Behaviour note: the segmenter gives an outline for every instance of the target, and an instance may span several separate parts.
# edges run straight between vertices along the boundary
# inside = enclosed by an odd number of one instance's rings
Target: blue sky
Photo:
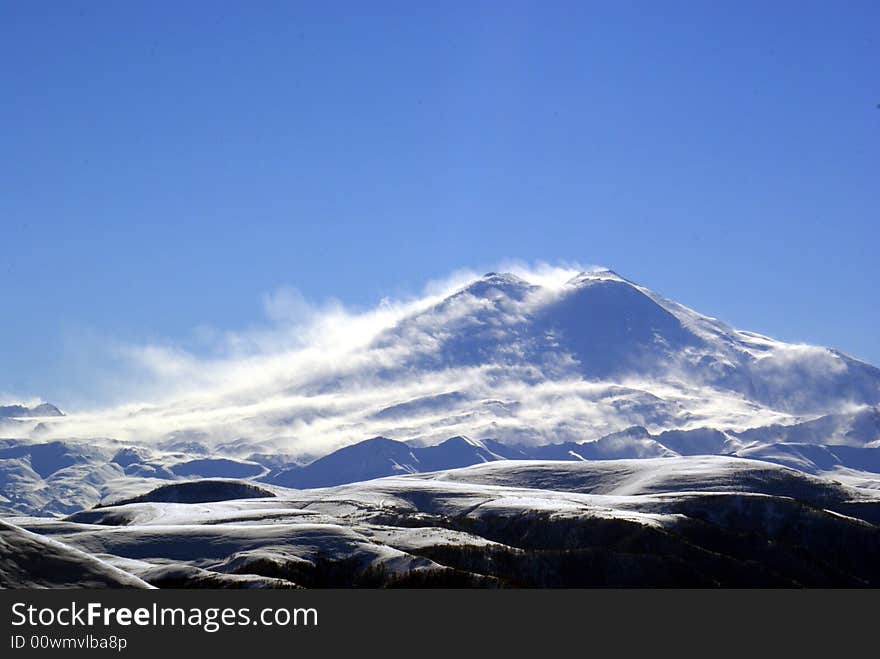
[[[264,322],[264,295],[292,286],[313,302],[333,297],[356,309],[421,290],[425,282],[460,268],[488,269],[504,259],[601,264],[707,314],[781,339],[830,345],[880,365],[878,282],[880,278],[880,5],[875,2],[688,2],[182,3],[5,3],[0,10],[0,187],[0,295],[6,311],[0,327],[0,393],[83,406],[104,396],[114,358],[99,349],[114,340],[192,346],[204,328],[237,329]]]

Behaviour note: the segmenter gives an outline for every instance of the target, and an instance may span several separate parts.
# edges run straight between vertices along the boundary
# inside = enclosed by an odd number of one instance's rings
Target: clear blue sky
[[[826,2],[276,2],[10,2],[0,5],[0,298],[0,394],[38,395],[65,405],[89,399],[90,361],[73,356],[78,335],[186,343],[197,326],[237,328],[260,322],[262,294],[284,285],[296,286],[313,301],[331,296],[361,308],[462,267],[483,268],[505,258],[602,264],[709,315],[784,339],[831,345],[880,365],[880,2]]]

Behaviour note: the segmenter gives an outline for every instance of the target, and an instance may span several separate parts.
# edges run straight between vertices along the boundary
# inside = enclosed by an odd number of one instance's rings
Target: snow
[[[94,556],[51,538],[36,534],[4,521],[0,521],[0,587],[5,588],[111,587],[140,588],[150,588],[146,582]]]
[[[139,502],[85,511],[65,519],[15,518],[15,523],[51,543],[160,585],[166,583],[215,586],[292,587],[298,584],[292,575],[303,574],[321,560],[354,561],[363,568],[380,566],[389,575],[404,575],[414,571],[442,569],[442,565],[424,555],[465,547],[504,549],[505,544],[481,535],[477,528],[491,528],[494,519],[547,518],[555,523],[594,524],[601,521],[676,532],[694,511],[724,520],[730,507],[752,510],[756,506],[810,505],[828,523],[867,524],[853,515],[849,502],[880,506],[880,492],[830,482],[766,462],[723,456],[682,457],[601,461],[499,461],[446,471],[390,477],[329,488],[301,491],[275,487],[269,497],[195,503]],[[232,571],[247,578],[227,578]],[[474,531],[455,526],[469,524]]]
[[[0,407],[0,508],[0,514],[29,518],[26,525],[107,560],[164,583],[227,583],[220,565],[314,561],[320,546],[336,555],[399,571],[429,569],[432,563],[417,553],[428,544],[494,543],[468,529],[444,528],[435,517],[455,517],[486,525],[496,515],[614,521],[670,529],[681,522],[680,503],[712,496],[738,502],[762,496],[790,502],[809,494],[818,505],[827,498],[870,502],[880,489],[880,370],[832,349],[787,343],[732,327],[664,297],[607,269],[532,279],[508,273],[490,273],[446,294],[371,317],[345,319],[364,332],[338,350],[327,340],[232,367],[223,383],[165,402],[66,416],[49,404]],[[416,531],[391,523],[398,514],[418,522]],[[188,487],[216,489],[209,498],[194,496]],[[242,585],[277,584],[256,578]]]

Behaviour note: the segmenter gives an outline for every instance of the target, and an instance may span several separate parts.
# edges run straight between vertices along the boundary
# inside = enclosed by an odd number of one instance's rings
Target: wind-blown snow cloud
[[[421,294],[398,300],[383,299],[374,309],[353,312],[337,301],[311,303],[295,288],[283,287],[264,296],[263,304],[267,319],[265,324],[242,331],[214,331],[205,357],[172,345],[116,345],[116,352],[127,364],[156,381],[155,390],[167,392],[165,398],[177,398],[188,393],[205,395],[206,388],[218,391],[261,389],[261,385],[276,386],[278,377],[290,380],[291,386],[325,376],[334,376],[360,370],[367,362],[386,363],[415,346],[403,346],[365,355],[362,350],[383,331],[392,327],[403,319],[433,306],[481,275],[475,271],[460,270],[443,279],[428,282]],[[514,261],[500,264],[496,270],[512,273],[538,286],[556,290],[579,272],[594,268],[575,265],[562,267],[539,263],[532,266]],[[426,333],[439,329],[445,319],[438,316],[433,327],[425,327]],[[471,310],[464,300],[458,314],[466,315]]]
[[[441,391],[473,388],[485,380],[484,368],[416,374],[388,381],[375,375],[378,370],[394,368],[411,351],[430,349],[430,337],[445,320],[436,317],[434,326],[423,327],[422,343],[369,347],[378,335],[406,318],[428,309],[481,274],[463,270],[427,284],[420,294],[399,300],[383,299],[373,310],[353,311],[336,301],[312,304],[295,288],[285,287],[264,295],[263,303],[266,319],[262,325],[238,331],[198,328],[204,349],[195,353],[175,344],[129,344],[111,341],[102,342],[121,368],[137,385],[131,402],[73,415],[54,424],[49,432],[63,432],[80,436],[99,435],[144,442],[157,441],[178,430],[204,430],[214,443],[244,436],[274,444],[309,444],[304,438],[320,436],[321,445],[362,438],[360,434],[388,430],[387,424],[369,422],[372,414],[384,407]],[[535,284],[554,289],[587,267],[575,265],[567,267],[509,262],[494,269],[512,272]],[[456,313],[469,314],[468,300]],[[442,418],[423,421],[443,427]]]

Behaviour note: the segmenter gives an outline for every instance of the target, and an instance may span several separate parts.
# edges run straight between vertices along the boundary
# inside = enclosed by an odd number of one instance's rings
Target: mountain
[[[323,487],[371,479],[385,476],[434,471],[472,465],[478,463],[510,458],[526,458],[525,453],[492,441],[477,441],[462,437],[453,437],[435,446],[419,447],[382,437],[376,437],[336,451],[307,465],[288,467],[266,477],[265,481],[278,485],[295,488]]]
[[[766,442],[793,442],[857,446],[880,447],[880,406],[871,406],[852,412],[844,412],[825,415],[799,423],[788,425],[775,424],[770,426],[748,429],[736,434],[743,440]]]
[[[427,310],[405,319],[379,337],[375,345],[387,347],[400,344],[418,346],[405,363],[407,368],[440,369],[479,365],[537,370],[541,379],[575,376],[591,381],[621,381],[635,376],[664,380],[673,375],[695,386],[707,385],[738,394],[754,402],[799,414],[829,410],[838,403],[875,404],[880,402],[880,370],[835,350],[785,344],[751,332],[742,332],[662,297],[608,270],[580,273],[559,289],[551,290],[533,285],[514,275],[490,273]]]
[[[0,406],[0,418],[18,418],[55,417],[65,416],[56,406],[47,403],[43,403],[32,407],[17,404],[13,405]]]
[[[300,489],[326,487],[390,476],[440,471],[501,460],[545,460],[586,461],[710,455],[735,456],[762,460],[791,467],[807,473],[816,474],[844,469],[880,473],[880,429],[865,422],[875,418],[872,410],[836,415],[788,427],[774,426],[737,433],[728,433],[710,428],[697,428],[686,430],[668,430],[653,434],[643,427],[635,426],[590,441],[530,446],[511,446],[490,439],[476,440],[457,436],[435,445],[424,447],[380,437],[371,439],[346,447],[305,465],[289,465],[273,471],[260,479],[271,484]],[[823,434],[816,432],[816,428],[859,428],[863,433],[855,446],[833,442],[838,436],[832,433]],[[816,440],[811,444],[786,441],[793,437]],[[777,438],[770,443],[754,441],[755,437]],[[805,433],[798,432],[801,426],[808,428]]]
[[[289,350],[247,363],[246,371],[231,370],[227,383],[161,404],[96,414],[43,418],[30,424],[21,416],[5,431],[8,437],[42,439],[106,437],[190,456],[245,460],[252,454],[282,454],[291,462],[309,462],[372,436],[427,446],[458,436],[493,439],[504,445],[538,445],[594,440],[636,425],[656,432],[710,428],[729,433],[773,426],[791,426],[829,415],[844,414],[880,405],[880,370],[833,349],[780,342],[752,332],[738,330],[666,298],[609,270],[574,273],[563,283],[529,280],[510,273],[489,273],[446,295],[379,315],[383,322],[342,320],[321,332],[339,339],[314,347]],[[244,476],[248,468],[235,466],[226,476]],[[342,326],[353,321],[358,329],[347,333]],[[873,423],[869,418],[863,436],[869,436]]]

